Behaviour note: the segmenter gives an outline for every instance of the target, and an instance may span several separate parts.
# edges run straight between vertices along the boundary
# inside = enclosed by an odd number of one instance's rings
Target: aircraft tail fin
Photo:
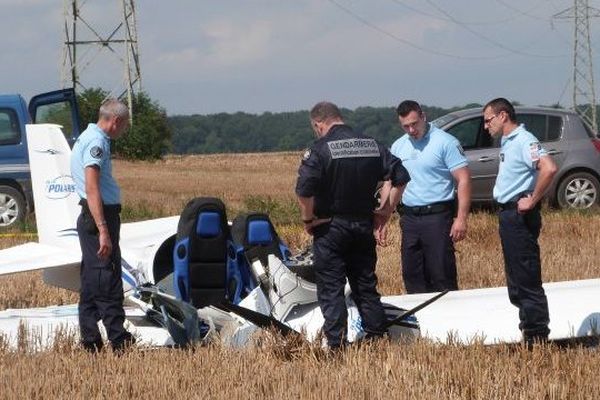
[[[35,204],[38,235],[40,243],[64,247],[78,246],[78,238],[76,230],[76,222],[80,209],[78,205],[79,199],[75,191],[75,186],[70,171],[70,160],[71,150],[59,126],[51,124],[26,125],[33,195]]]

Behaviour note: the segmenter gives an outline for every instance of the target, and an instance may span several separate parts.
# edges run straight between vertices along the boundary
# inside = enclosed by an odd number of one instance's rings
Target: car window
[[[16,144],[20,143],[21,139],[21,135],[20,128],[17,116],[14,110],[10,109],[0,109],[0,145],[9,145]]]
[[[470,149],[493,147],[493,141],[488,132],[482,128],[482,124],[483,120],[481,116],[476,118],[473,118],[462,121],[446,129],[446,131],[458,139],[462,146],[465,150]]]
[[[431,124],[441,129],[442,129],[442,127],[454,120],[458,118],[453,114],[447,114],[432,121],[431,120]]]
[[[518,114],[517,118],[520,123],[524,124],[526,129],[536,136],[536,137],[540,142],[544,142],[557,140],[560,138],[562,129],[562,118],[558,116],[554,116],[539,114]]]
[[[35,120],[36,123],[50,123],[57,124],[63,127],[63,131],[66,138],[69,139],[73,130],[72,127],[72,118],[71,103],[68,101],[41,105],[37,107],[36,111]]]
[[[548,116],[548,125],[546,141],[551,141],[560,139],[562,130],[562,118],[558,116]]]

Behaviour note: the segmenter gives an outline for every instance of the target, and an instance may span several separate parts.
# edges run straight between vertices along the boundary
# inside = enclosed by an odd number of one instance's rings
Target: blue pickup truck
[[[22,221],[27,214],[34,211],[25,129],[25,125],[31,123],[55,123],[63,126],[63,131],[68,140],[72,144],[79,134],[79,113],[75,93],[72,89],[65,89],[41,94],[33,97],[28,105],[22,96],[17,94],[0,95],[0,230],[4,230]]]

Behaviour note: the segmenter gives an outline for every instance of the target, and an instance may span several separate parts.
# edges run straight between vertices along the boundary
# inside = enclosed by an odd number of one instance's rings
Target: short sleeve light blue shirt
[[[536,183],[538,173],[537,168],[537,163],[542,156],[547,156],[547,152],[542,148],[537,138],[531,133],[525,129],[522,124],[506,136],[502,137],[501,144],[499,170],[493,191],[493,196],[496,201],[500,203],[506,203],[510,201],[515,201],[517,197],[524,192],[533,191]]]
[[[454,196],[455,184],[451,171],[467,166],[468,162],[459,141],[455,137],[429,123],[429,129],[420,140],[416,140],[405,134],[394,142],[391,148],[391,153],[402,161],[404,166],[408,171],[411,178],[404,191],[402,198],[402,203],[409,207],[428,205],[434,203],[452,200]]]
[[[95,124],[89,124],[87,128],[77,139],[73,147],[71,158],[71,174],[74,181],[77,193],[81,198],[86,199],[85,186],[85,168],[91,166],[97,166],[100,171],[100,189],[102,201],[105,205],[116,204],[120,204],[120,190],[116,182],[112,176],[112,168],[110,148],[110,137]]]

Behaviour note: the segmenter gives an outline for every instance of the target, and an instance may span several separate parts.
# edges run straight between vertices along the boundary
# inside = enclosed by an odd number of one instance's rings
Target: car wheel
[[[561,182],[558,188],[557,195],[558,204],[560,208],[587,209],[597,203],[599,198],[600,184],[597,178],[590,173],[582,172],[578,172],[567,176]]]
[[[26,209],[26,204],[23,195],[16,189],[10,186],[0,185],[0,228],[10,227],[16,223],[24,220]]]

